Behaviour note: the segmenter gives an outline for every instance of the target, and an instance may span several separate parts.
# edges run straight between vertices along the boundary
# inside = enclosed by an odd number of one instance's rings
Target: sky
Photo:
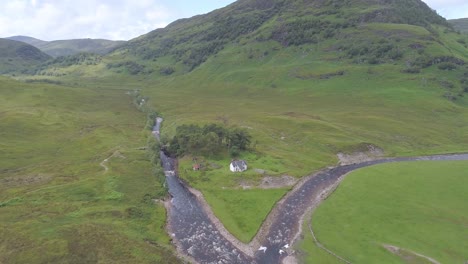
[[[0,0],[0,37],[7,37],[19,35],[28,36],[48,41],[52,40],[86,38],[99,38],[115,40],[128,40],[149,32],[157,28],[161,28],[178,19],[206,13],[234,2],[234,0]],[[449,19],[458,18],[468,18],[468,0],[424,0],[429,6],[443,16]]]

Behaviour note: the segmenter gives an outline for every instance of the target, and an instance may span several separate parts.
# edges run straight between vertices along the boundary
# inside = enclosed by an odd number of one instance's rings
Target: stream
[[[468,154],[459,154],[437,155],[422,157],[412,157],[388,158],[349,165],[340,166],[323,170],[313,175],[308,177],[291,191],[279,202],[275,206],[268,218],[270,225],[266,227],[262,226],[261,231],[261,237],[256,237],[260,242],[263,250],[253,249],[255,256],[249,256],[243,252],[221,234],[204,209],[200,202],[179,179],[175,167],[175,160],[167,156],[161,150],[160,157],[165,173],[170,194],[172,198],[168,212],[168,224],[171,235],[182,252],[198,263],[227,263],[231,264],[238,263],[247,263],[270,264],[281,263],[282,259],[287,256],[288,247],[294,244],[294,240],[300,231],[301,219],[311,206],[311,201],[317,200],[324,190],[336,184],[341,177],[354,170],[361,168],[384,163],[408,161],[439,160],[445,161],[460,160],[468,160]],[[156,118],[156,124],[153,128],[153,133],[158,140],[162,118]]]

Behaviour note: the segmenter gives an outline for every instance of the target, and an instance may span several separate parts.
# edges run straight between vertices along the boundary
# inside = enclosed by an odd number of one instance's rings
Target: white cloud
[[[25,35],[47,40],[79,38],[85,38],[130,39],[146,33],[159,27],[163,27],[176,18],[166,6],[159,4],[160,0],[84,0],[77,1],[70,0],[14,0],[10,1],[0,1],[0,37],[6,37],[16,35]]]
[[[467,18],[468,16],[468,2],[465,0],[423,0],[427,5],[434,9],[442,16],[448,19],[461,18]]]

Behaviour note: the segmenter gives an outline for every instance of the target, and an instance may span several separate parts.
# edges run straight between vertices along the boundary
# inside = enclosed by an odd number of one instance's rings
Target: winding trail
[[[109,168],[106,164],[108,163],[111,158],[115,157],[126,158],[118,151],[120,150],[117,150],[112,153],[114,154],[112,154],[101,162],[99,165],[104,169],[104,174],[108,172]]]
[[[193,191],[180,181],[176,173],[176,160],[166,156],[161,150],[160,155],[170,193],[172,198],[168,206],[168,231],[173,239],[180,253],[187,257],[190,261],[198,263],[227,263],[232,264],[236,263],[243,264],[247,263],[270,264],[281,263],[283,259],[291,253],[290,246],[294,244],[301,232],[305,216],[309,213],[338,186],[340,182],[348,173],[357,169],[383,163],[410,161],[435,160],[468,160],[468,154],[454,154],[419,157],[387,158],[331,168],[326,169],[304,178],[286,195],[276,204],[253,240],[248,244],[244,244],[229,234],[219,221],[214,216],[199,192]],[[162,118],[157,118],[153,131],[154,136],[159,140],[159,134]]]

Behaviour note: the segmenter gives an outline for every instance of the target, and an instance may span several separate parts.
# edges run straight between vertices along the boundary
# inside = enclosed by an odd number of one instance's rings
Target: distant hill
[[[460,18],[462,19],[457,19],[449,20],[448,22],[452,24],[456,30],[459,30],[461,32],[468,33],[468,18]]]
[[[43,45],[48,42],[46,41],[45,41],[31,37],[25,36],[15,36],[6,38],[7,39],[23,42],[34,46],[36,47],[42,45]]]
[[[53,57],[66,56],[71,55],[75,55],[79,53],[94,53],[102,55],[107,53],[113,50],[121,45],[125,43],[125,41],[116,41],[101,39],[79,39],[65,40],[45,41],[25,36],[15,36],[7,38],[9,39],[23,42],[34,46]]]
[[[31,45],[22,42],[6,39],[0,39],[0,74],[15,72],[29,73],[36,66],[43,63],[52,57],[46,54],[37,48]]]

